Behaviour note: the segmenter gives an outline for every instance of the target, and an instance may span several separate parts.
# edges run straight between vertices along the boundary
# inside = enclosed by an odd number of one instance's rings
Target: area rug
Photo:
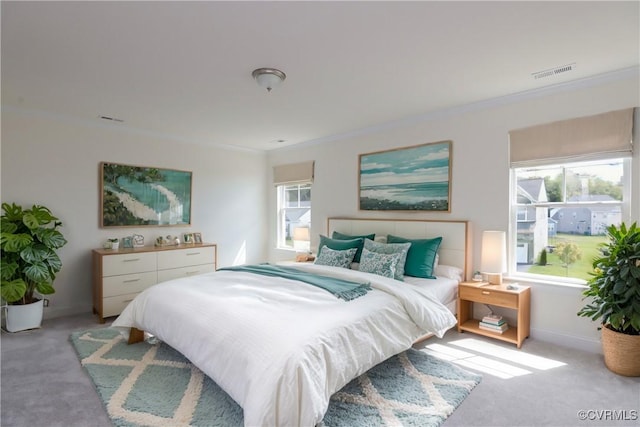
[[[115,328],[100,328],[71,334],[71,339],[82,365],[92,380],[113,424],[119,427],[155,426],[168,427],[186,426],[219,427],[243,426],[243,409],[211,380],[179,353],[164,343],[152,344],[145,342],[128,345]],[[419,426],[424,427],[441,425],[479,382],[482,377],[418,350],[410,349],[381,363],[348,384],[332,396],[323,424],[327,427]]]

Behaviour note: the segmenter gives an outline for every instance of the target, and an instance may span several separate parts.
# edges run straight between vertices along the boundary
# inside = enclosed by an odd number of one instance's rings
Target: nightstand
[[[489,285],[485,282],[461,282],[458,288],[458,332],[466,331],[508,342],[515,344],[520,348],[524,339],[530,335],[530,286],[516,285],[517,289],[507,289],[508,284],[496,285]],[[509,325],[509,329],[502,334],[484,330],[479,328],[479,320],[473,318],[473,303],[480,303],[498,307],[502,307],[515,310],[517,315],[517,325]]]

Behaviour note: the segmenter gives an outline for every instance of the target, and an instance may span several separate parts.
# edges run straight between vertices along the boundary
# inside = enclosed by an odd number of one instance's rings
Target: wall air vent
[[[546,78],[552,76],[560,74],[567,72],[572,71],[576,68],[576,63],[572,63],[570,64],[564,65],[545,70],[540,71],[532,73],[533,78],[536,79]]]

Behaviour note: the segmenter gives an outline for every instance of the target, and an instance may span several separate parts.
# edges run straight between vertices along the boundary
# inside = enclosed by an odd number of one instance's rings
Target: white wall
[[[129,131],[117,125],[104,125],[73,120],[40,113],[11,109],[2,109],[2,202],[15,202],[22,205],[40,204],[49,207],[63,222],[62,231],[69,243],[59,251],[64,266],[54,284],[57,292],[49,297],[51,304],[44,316],[49,317],[92,311],[91,250],[100,247],[108,237],[122,237],[136,233],[144,235],[146,244],[152,244],[157,236],[201,231],[204,241],[218,244],[218,266],[226,266],[238,262],[262,262],[266,257],[266,216],[265,154],[259,153],[186,144]],[[193,171],[192,202],[192,227],[99,228],[99,164],[103,161]]]
[[[640,105],[639,70],[635,69],[600,78],[495,100],[392,124],[378,126],[369,132],[361,131],[333,141],[281,149],[268,153],[269,166],[307,160],[315,160],[315,179],[312,189],[312,247],[317,246],[319,233],[326,233],[326,218],[332,216],[384,218],[465,219],[471,222],[472,262],[474,270],[478,268],[481,231],[488,229],[509,230],[509,182],[508,131],[533,125],[616,110]],[[358,154],[443,140],[453,140],[451,213],[377,212],[358,210]],[[581,304],[580,288],[564,288],[540,284],[532,284],[532,335],[548,340],[566,342],[566,337],[574,337],[572,345],[597,351],[599,335],[595,325],[588,319],[578,318],[575,314]],[[291,258],[293,254],[275,249],[275,196],[271,196],[269,244],[270,260]],[[636,149],[635,157],[632,218],[639,220],[640,190],[640,150]]]

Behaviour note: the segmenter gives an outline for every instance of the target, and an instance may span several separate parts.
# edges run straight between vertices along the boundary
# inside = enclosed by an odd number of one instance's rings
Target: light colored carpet
[[[242,409],[212,381],[180,354],[167,345],[142,343],[127,345],[118,332],[110,327],[72,333],[71,340],[84,367],[94,383],[112,421],[117,426],[243,426]],[[481,376],[467,371],[457,366],[418,350],[411,349],[380,364],[347,385],[333,396],[323,422],[327,427],[350,426],[414,426],[419,427],[440,426],[480,381]]]

